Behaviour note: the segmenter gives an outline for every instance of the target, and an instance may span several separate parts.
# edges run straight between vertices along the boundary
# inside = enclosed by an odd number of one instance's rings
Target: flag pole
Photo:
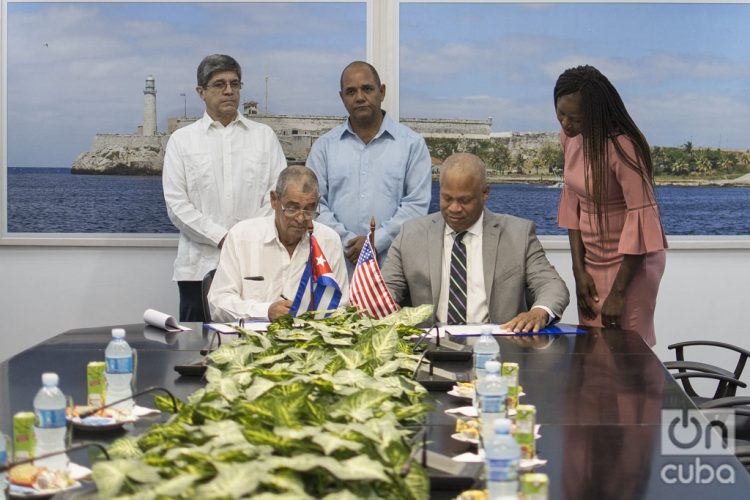
[[[309,238],[309,251],[308,264],[310,272],[310,301],[308,307],[308,311],[313,310],[317,307],[314,303],[314,282],[313,255],[312,237],[314,228],[312,219],[307,219],[307,230]]]
[[[377,250],[375,246],[375,231],[376,221],[374,216],[371,217],[370,226],[370,231],[369,235],[371,246],[376,260],[377,262]]]

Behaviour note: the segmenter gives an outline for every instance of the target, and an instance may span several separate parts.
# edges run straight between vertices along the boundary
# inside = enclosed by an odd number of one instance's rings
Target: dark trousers
[[[178,285],[180,298],[180,322],[205,322],[205,316],[203,308],[202,281],[177,281]]]

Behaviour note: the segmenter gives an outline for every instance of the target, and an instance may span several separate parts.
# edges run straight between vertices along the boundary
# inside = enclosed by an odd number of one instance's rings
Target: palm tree
[[[675,175],[681,176],[686,175],[689,171],[689,165],[686,161],[682,160],[678,160],[671,165],[671,172]]]

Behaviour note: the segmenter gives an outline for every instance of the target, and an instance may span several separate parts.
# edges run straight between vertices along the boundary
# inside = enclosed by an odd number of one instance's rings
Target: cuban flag
[[[338,306],[342,295],[339,284],[335,280],[332,270],[314,236],[310,234],[310,249],[309,260],[301,279],[298,289],[289,312],[294,317],[308,311],[321,311],[314,316],[318,319],[329,316]]]
[[[365,241],[352,276],[349,289],[349,302],[357,307],[361,311],[365,311],[378,320],[399,310],[399,308],[393,299],[385,283],[376,260],[370,241],[369,236]]]

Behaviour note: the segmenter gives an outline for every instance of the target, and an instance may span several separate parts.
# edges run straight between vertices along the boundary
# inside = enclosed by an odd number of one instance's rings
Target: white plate
[[[467,399],[473,399],[473,391],[470,393],[462,393],[457,390],[455,386],[454,387],[454,388],[446,393],[448,394],[455,397]]]
[[[119,420],[109,417],[88,417],[84,419],[80,419],[79,417],[72,417],[70,420],[74,428],[82,430],[95,432],[100,431],[108,431],[120,429],[127,423],[133,420]]]
[[[34,488],[17,485],[9,483],[8,493],[10,498],[28,498],[33,499],[48,498],[62,492],[71,490],[80,487],[81,483],[76,480],[73,484],[66,488],[56,489],[39,490]]]
[[[470,438],[460,433],[455,433],[451,435],[452,438],[458,441],[474,444],[478,444],[479,440],[476,438]]]
[[[476,418],[479,416],[476,408],[472,406],[464,406],[462,407],[454,408],[446,410],[445,409],[445,413],[449,415],[460,415],[472,418]]]

